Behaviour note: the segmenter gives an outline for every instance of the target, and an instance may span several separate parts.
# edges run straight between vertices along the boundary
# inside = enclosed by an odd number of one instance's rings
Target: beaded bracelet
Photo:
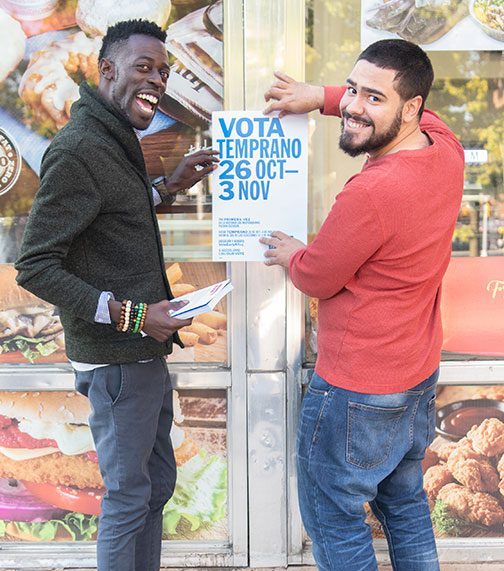
[[[148,309],[148,305],[146,302],[144,305],[144,310],[141,318],[139,327],[139,331],[142,331],[144,326],[147,314]]]
[[[127,332],[130,326],[131,310],[132,304],[131,300],[127,300],[126,302],[125,313],[125,317],[124,324],[122,328],[122,332]]]
[[[118,322],[116,327],[117,331],[122,331],[125,323],[126,311],[126,307],[128,300],[123,300],[122,302],[120,314],[120,318]]]
[[[148,304],[142,302],[134,304],[131,300],[123,300],[121,306],[121,310],[119,322],[117,324],[116,329],[122,332],[137,333],[142,331],[147,316]]]
[[[143,316],[144,308],[145,304],[141,303],[135,305],[135,312],[133,320],[133,333],[138,333],[140,330],[140,326],[141,320]]]

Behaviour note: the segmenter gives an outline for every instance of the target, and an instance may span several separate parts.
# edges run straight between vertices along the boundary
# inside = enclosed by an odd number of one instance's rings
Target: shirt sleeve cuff
[[[346,88],[345,86],[324,86],[324,106],[321,112],[324,115],[341,116],[340,109],[340,103],[343,96],[345,92]]]
[[[162,203],[162,199],[160,195],[157,190],[153,187],[152,188],[152,194],[154,206],[156,206]]]
[[[105,291],[100,294],[95,315],[95,323],[110,324],[112,323],[109,310],[108,303],[109,300],[115,300],[114,295],[110,292]]]

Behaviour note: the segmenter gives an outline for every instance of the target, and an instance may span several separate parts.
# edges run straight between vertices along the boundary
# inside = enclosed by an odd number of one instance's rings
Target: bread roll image
[[[76,16],[77,24],[86,32],[92,36],[104,36],[108,28],[120,21],[136,19],[142,18],[155,23],[164,30],[170,16],[171,6],[171,0],[145,0],[142,2],[131,2],[131,0],[79,0],[77,5]]]
[[[190,284],[181,283],[179,284],[175,284],[171,286],[172,294],[173,292],[174,297],[179,297],[187,294],[192,292],[196,290],[196,287]]]
[[[197,344],[199,339],[199,335],[196,333],[189,331],[185,328],[184,328],[178,331],[181,340],[183,343],[185,347],[191,347]]]
[[[225,314],[218,311],[211,311],[206,313],[201,314],[194,317],[193,323],[202,323],[213,329],[218,330],[227,330],[227,317]]]
[[[7,13],[0,8],[0,36],[9,40],[3,42],[2,53],[2,57],[0,60],[0,82],[2,82],[18,65],[23,58],[25,52],[26,36],[19,22],[13,18]]]
[[[182,271],[179,264],[177,263],[176,263],[171,265],[166,269],[166,273],[168,281],[169,281],[170,285],[173,284],[178,281],[182,278]]]
[[[217,339],[218,335],[217,331],[210,327],[202,323],[194,322],[191,325],[184,329],[191,332],[195,333],[200,336],[198,343],[208,345],[215,343]]]

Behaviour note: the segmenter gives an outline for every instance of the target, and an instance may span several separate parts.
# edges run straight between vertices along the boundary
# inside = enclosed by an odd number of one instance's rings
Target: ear
[[[99,62],[99,68],[100,76],[107,80],[112,80],[115,75],[115,68],[114,63],[106,58],[102,58]]]
[[[406,102],[403,107],[402,116],[403,122],[409,123],[417,118],[419,110],[422,104],[422,97],[419,95],[411,99]]]

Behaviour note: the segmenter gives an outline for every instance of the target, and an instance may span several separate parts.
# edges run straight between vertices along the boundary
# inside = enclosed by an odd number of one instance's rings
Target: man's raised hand
[[[300,114],[324,108],[324,88],[321,86],[316,86],[301,82],[296,81],[285,73],[278,71],[274,73],[276,80],[264,96],[266,102],[273,100],[264,111],[264,114],[268,114],[274,111],[278,111],[280,118],[288,114]]]

